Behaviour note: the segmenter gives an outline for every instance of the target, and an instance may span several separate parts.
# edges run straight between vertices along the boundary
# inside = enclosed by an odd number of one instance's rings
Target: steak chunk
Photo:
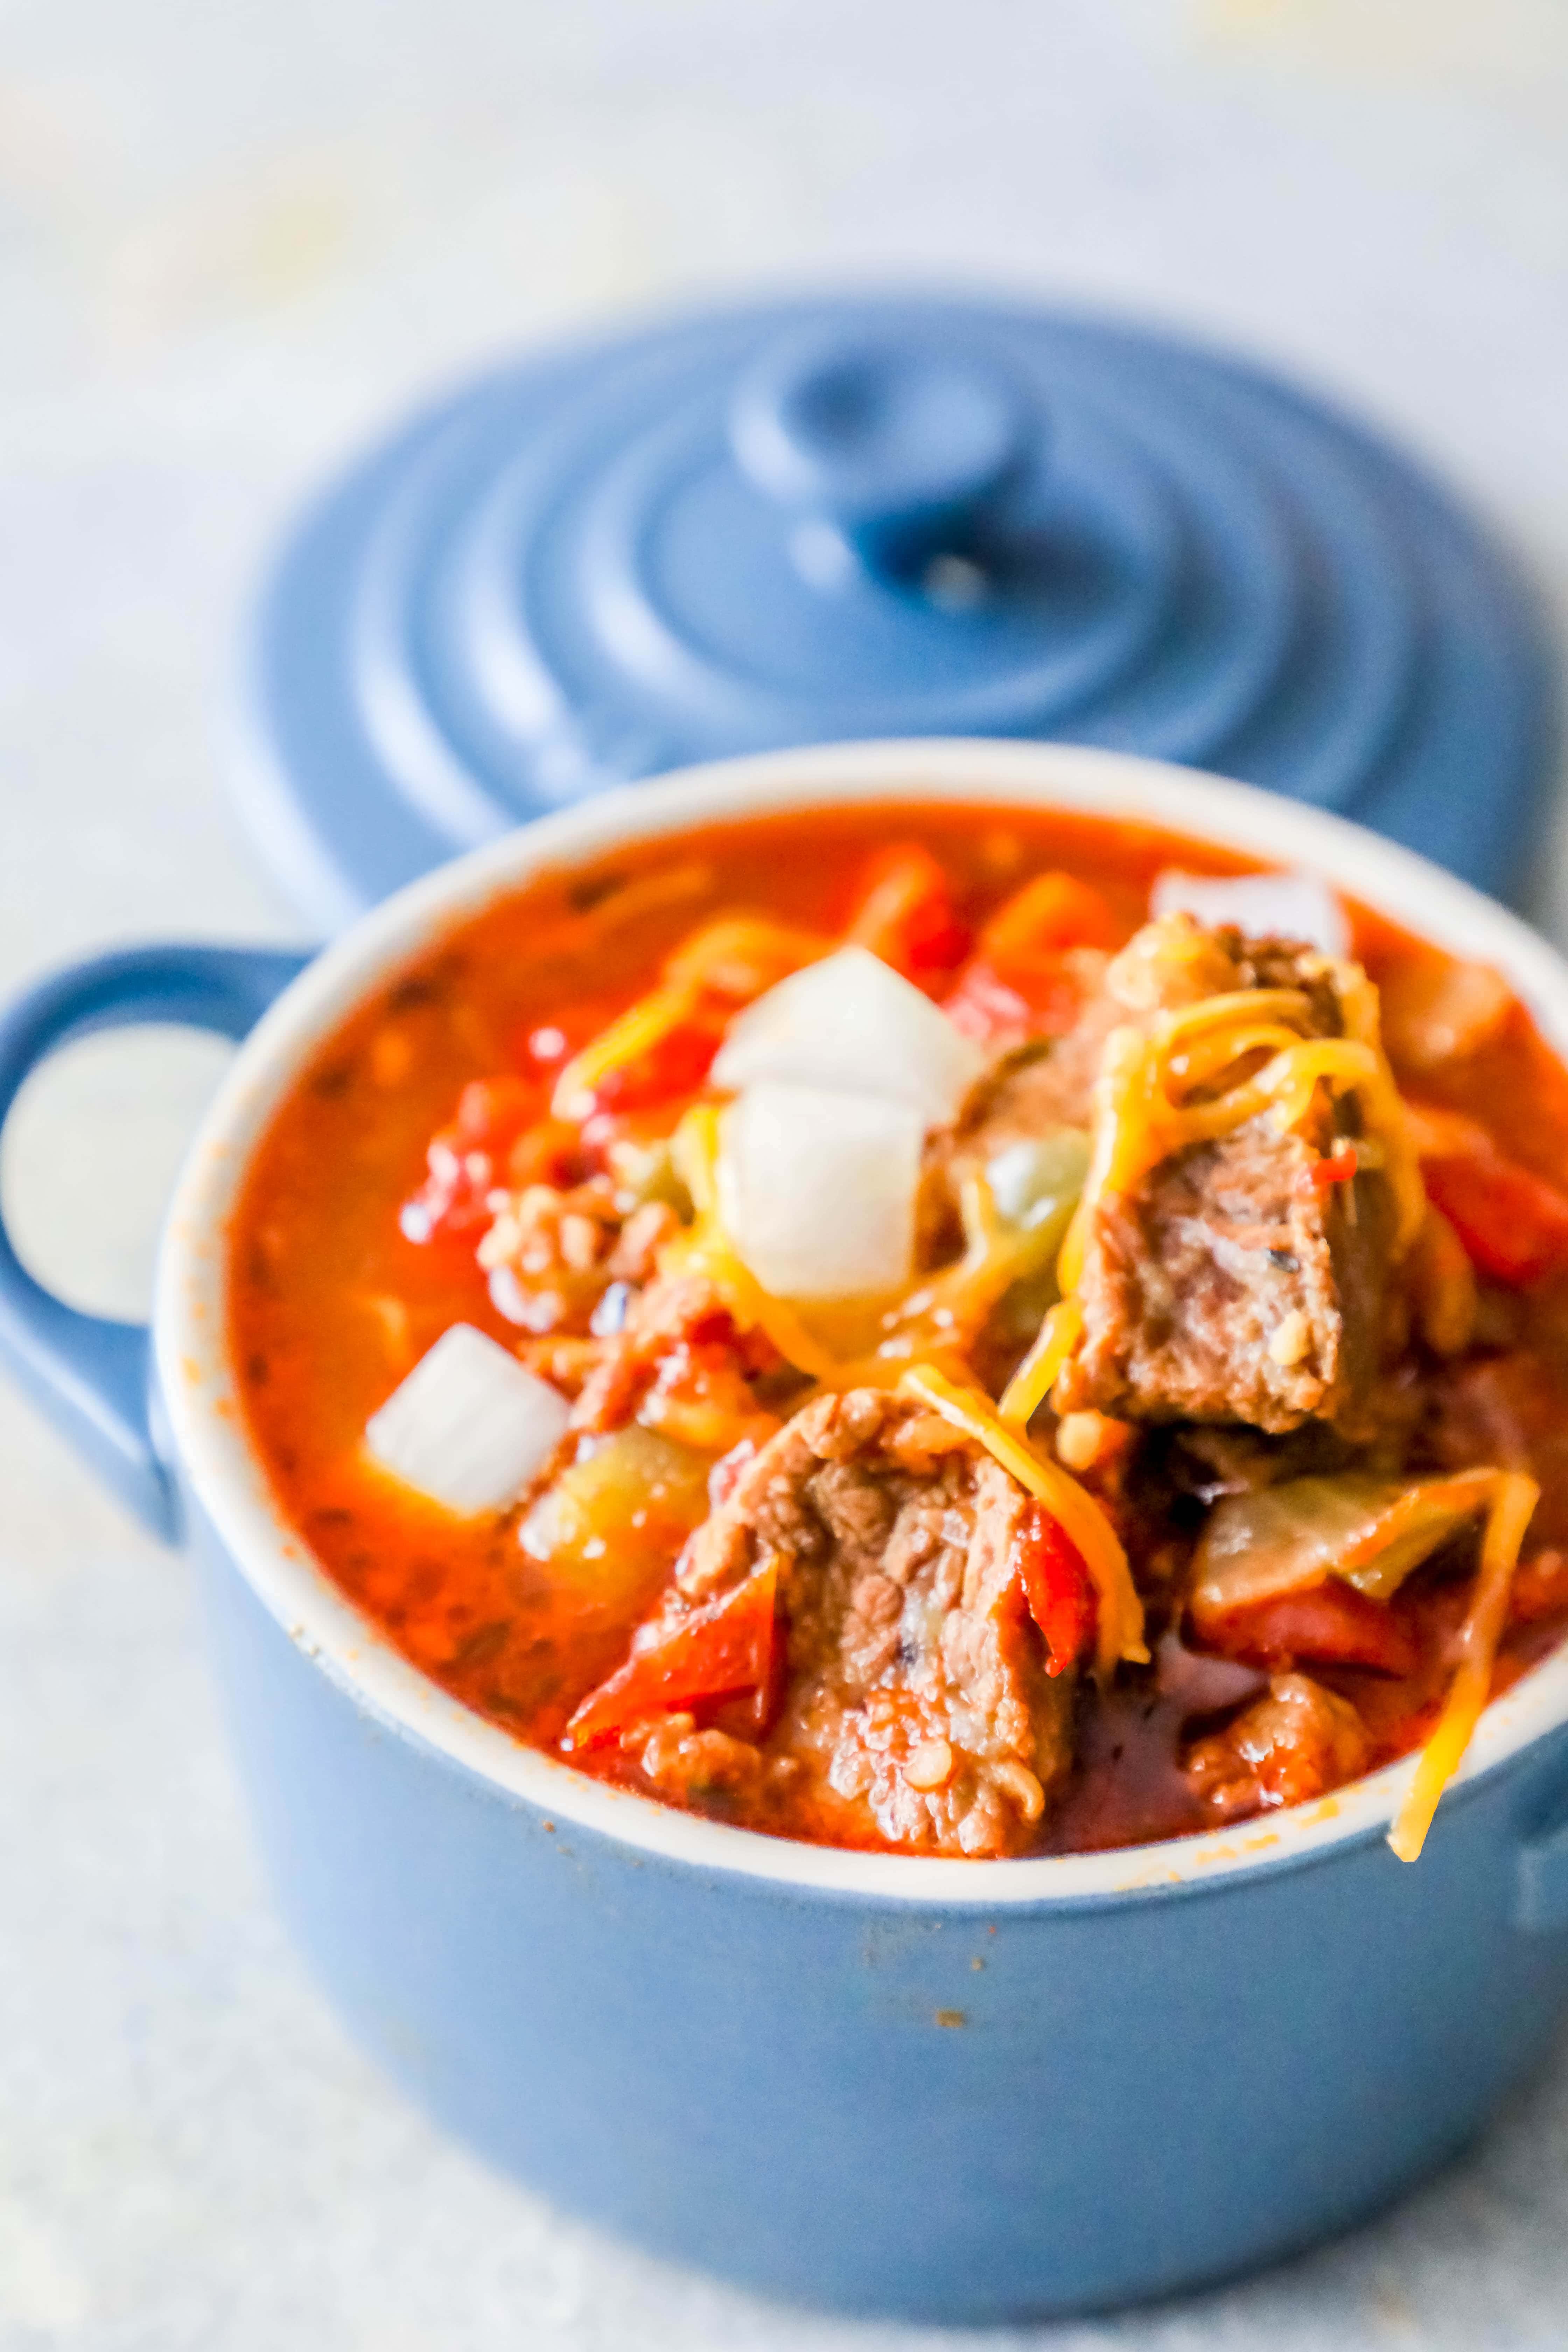
[[[913,1851],[967,1855],[1004,1855],[1030,1844],[1046,1803],[1071,1766],[1072,1673],[1048,1676],[1042,1643],[1027,1613],[1012,1554],[1031,1500],[999,1465],[935,1414],[879,1391],[858,1391],[815,1399],[744,1465],[725,1500],[690,1540],[676,1575],[685,1603],[703,1601],[775,1561],[788,1648],[782,1713],[767,1745],[843,1843],[877,1838]]]
[[[1192,1146],[1158,1168],[1131,1195],[1106,1197],[1092,1220],[1079,1289],[1085,1336],[1057,1391],[1063,1412],[1090,1407],[1129,1419],[1242,1423],[1278,1434],[1319,1418],[1354,1431],[1366,1412],[1374,1376],[1393,1209],[1381,1177],[1361,1172],[1351,1183],[1320,1186],[1313,1175],[1324,1154],[1301,1134],[1279,1134],[1260,1118],[1219,1141]]]
[[[1056,1392],[1063,1412],[1089,1408],[1131,1419],[1241,1423],[1278,1434],[1319,1418],[1353,1435],[1367,1416],[1376,1373],[1394,1225],[1393,1197],[1382,1174],[1363,1169],[1346,1181],[1323,1181],[1325,1160],[1359,1130],[1359,1106],[1347,1096],[1331,1109],[1324,1091],[1303,1129],[1279,1133],[1267,1112],[1216,1140],[1191,1144],[1158,1164],[1129,1193],[1102,1195],[1089,1223],[1078,1293],[1084,1315],[1084,1337]],[[1148,926],[1110,967],[1107,987],[1134,1019],[1233,990],[1290,987],[1307,998],[1306,1034],[1342,1034],[1341,969],[1313,950],[1280,941],[1248,941],[1231,929],[1204,934],[1184,918]]]

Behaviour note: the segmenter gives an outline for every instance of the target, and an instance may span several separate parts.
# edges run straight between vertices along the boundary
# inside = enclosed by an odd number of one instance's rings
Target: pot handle
[[[41,1285],[23,1266],[0,1213],[0,1362],[105,1483],[158,1536],[174,1542],[179,1536],[176,1494],[153,1389],[149,1328],[72,1309]],[[0,1014],[0,1130],[30,1072],[67,1042],[100,1029],[154,1023],[182,1024],[240,1040],[310,959],[305,953],[174,943],[106,954],[66,968],[35,984]]]

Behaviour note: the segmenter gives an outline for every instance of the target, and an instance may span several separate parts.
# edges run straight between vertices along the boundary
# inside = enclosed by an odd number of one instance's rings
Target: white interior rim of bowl
[[[605,794],[516,832],[406,887],[323,951],[265,1017],[239,1052],[191,1150],[171,1208],[160,1267],[155,1322],[158,1372],[184,1470],[197,1500],[258,1595],[296,1643],[373,1713],[558,1823],[571,1822],[675,1863],[847,1895],[987,1909],[1190,1889],[1249,1868],[1297,1861],[1387,1827],[1415,1766],[1406,1759],[1314,1803],[1179,1840],[1104,1853],[987,1862],[919,1858],[809,1845],[709,1821],[594,1780],[475,1715],[405,1661],[337,1590],[279,1515],[247,1436],[225,1346],[226,1226],[239,1181],[262,1130],[310,1052],[379,985],[456,924],[525,882],[539,867],[589,861],[625,843],[718,820],[856,801],[1012,803],[1152,824],[1278,864],[1310,868],[1439,946],[1497,964],[1558,1052],[1568,1050],[1568,964],[1516,918],[1437,867],[1340,819],[1243,785],[1131,757],[1075,747],[910,740],[768,753],[687,771]],[[1455,1787],[1475,1780],[1568,1718],[1568,1647],[1543,1662],[1487,1711]]]

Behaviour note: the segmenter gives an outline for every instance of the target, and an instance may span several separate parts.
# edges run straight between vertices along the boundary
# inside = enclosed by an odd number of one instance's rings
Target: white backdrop
[[[401,402],[503,345],[632,307],[767,281],[949,278],[1090,299],[1210,332],[1318,382],[1415,446],[1514,539],[1563,620],[1568,587],[1568,9],[1552,0],[0,0],[0,987],[83,946],[163,933],[292,936],[226,808],[214,723],[247,583],[289,502]],[[591,2242],[433,2137],[347,2049],[286,1949],[253,1868],[205,1680],[183,1566],[138,1539],[9,1391],[0,1391],[0,2347],[5,2352],[843,2352],[938,2341],[772,2314]],[[986,2342],[1251,2347],[1558,2346],[1568,2309],[1568,2063],[1559,2063],[1467,2166],[1356,2241],[1193,2305]],[[9,1139],[6,1192],[35,1257],[97,1303],[136,1306],[163,1186],[213,1055],[85,1046],[28,1099]],[[1568,939],[1568,866],[1552,830],[1532,883],[1539,919]]]

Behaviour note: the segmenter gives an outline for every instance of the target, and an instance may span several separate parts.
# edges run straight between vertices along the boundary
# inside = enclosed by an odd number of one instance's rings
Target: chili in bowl
[[[1544,2042],[1568,1995],[1568,973],[1514,920],[1401,851],[1242,787],[1068,749],[893,744],[767,756],[616,794],[476,855],[364,919],[265,1016],[199,1139],[172,1217],[157,1312],[160,1377],[257,1811],[284,1905],[352,2023],[458,2129],[569,2204],[661,2249],[805,2300],[950,2318],[1075,2307],[1168,2290],[1308,2242],[1394,2193],[1458,2146]]]
[[[288,1518],[360,1609],[416,1664],[506,1730],[618,1785],[756,1830],[885,1852],[992,1856],[1152,1842],[1318,1797],[1417,1747],[1425,1759],[1393,1835],[1412,1859],[1480,1709],[1568,1627],[1568,1078],[1500,973],[1422,943],[1306,877],[1228,877],[1194,843],[1108,818],[890,803],[748,818],[644,844],[532,883],[441,937],[316,1050],[253,1160],[231,1236],[230,1339],[245,1416]]]

